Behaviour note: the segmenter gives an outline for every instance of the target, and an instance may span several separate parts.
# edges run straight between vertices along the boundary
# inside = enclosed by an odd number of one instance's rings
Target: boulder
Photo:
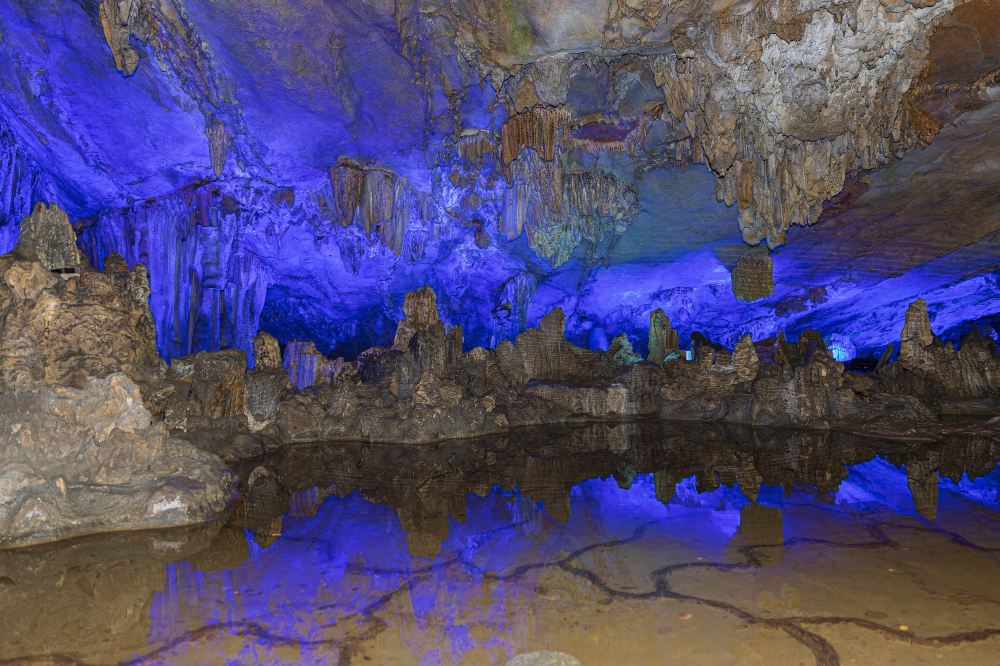
[[[25,392],[0,394],[0,432],[5,444],[0,449],[0,547],[45,542],[97,532],[176,526],[208,521],[222,513],[233,496],[234,478],[218,458],[203,452],[187,442],[169,437],[164,423],[153,423],[136,384],[120,372],[104,378],[87,378],[82,388],[41,386]]]

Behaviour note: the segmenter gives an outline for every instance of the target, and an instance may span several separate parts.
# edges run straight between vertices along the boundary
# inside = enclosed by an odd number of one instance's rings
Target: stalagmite
[[[22,220],[17,250],[18,254],[30,260],[37,261],[50,271],[76,273],[80,266],[80,258],[76,243],[76,236],[65,212],[55,204],[48,206],[38,202],[30,216]]]
[[[255,367],[259,369],[272,369],[282,367],[282,359],[280,347],[277,339],[265,332],[261,331],[254,338],[253,343]]]
[[[648,360],[656,363],[660,363],[678,356],[679,343],[678,338],[678,332],[672,328],[669,319],[662,309],[658,308],[650,314],[650,320],[648,332]]]

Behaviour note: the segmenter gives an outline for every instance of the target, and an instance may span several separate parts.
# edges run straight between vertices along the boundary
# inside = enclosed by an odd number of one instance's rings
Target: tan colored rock
[[[733,269],[731,275],[731,284],[733,293],[737,299],[748,302],[766,298],[772,295],[774,290],[773,261],[770,255],[766,252],[751,252],[740,257]]]
[[[132,30],[140,8],[140,0],[102,0],[99,6],[99,14],[105,38],[113,56],[116,68],[126,76],[133,75],[138,65],[138,52],[131,46],[130,41]]]
[[[21,222],[19,239],[15,250],[18,255],[28,260],[40,262],[47,271],[74,272],[79,270],[81,262],[79,252],[76,246],[76,235],[66,213],[54,203],[48,206],[40,202],[35,205],[31,215],[25,218]]]
[[[264,331],[260,331],[255,337],[253,343],[255,367],[261,369],[273,369],[282,367],[282,359],[280,347],[278,340]]]
[[[163,423],[152,423],[137,386],[126,376],[117,372],[103,379],[88,378],[81,389],[41,386],[16,394],[0,394],[0,433],[5,433],[0,453],[0,547],[49,541],[97,532],[174,526],[202,522],[221,514],[232,497],[234,479],[219,459],[180,440],[169,439]]]
[[[756,376],[759,365],[759,359],[751,337],[748,335],[744,335],[733,350],[732,359],[732,364],[736,368],[738,377],[742,381],[752,380]]]
[[[129,272],[103,273],[86,269],[74,280],[45,279],[41,274],[48,272],[38,263],[17,262],[9,256],[0,258],[0,274],[4,275],[4,286],[0,288],[0,391],[29,390],[39,383],[81,387],[89,377],[103,377],[121,370],[138,381],[156,372],[163,365],[156,351],[152,314],[148,305],[149,289],[145,267],[140,264]]]
[[[650,322],[648,332],[648,360],[657,363],[663,363],[669,354],[679,351],[679,337],[677,331],[672,328],[669,319],[662,309],[658,308],[650,313]]]

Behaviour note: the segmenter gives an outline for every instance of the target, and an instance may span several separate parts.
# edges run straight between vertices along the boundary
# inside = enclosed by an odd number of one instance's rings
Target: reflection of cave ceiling
[[[815,326],[845,355],[876,349],[897,337],[906,303],[925,296],[937,331],[958,334],[973,324],[995,327],[1000,309],[1000,85],[1000,0],[819,0],[815,2],[655,0],[366,0],[7,0],[0,10],[0,251],[14,244],[17,222],[35,200],[53,199],[70,213],[94,262],[113,250],[150,266],[159,345],[165,355],[248,344],[259,325],[282,339],[311,338],[325,351],[352,355],[367,345],[388,342],[405,291],[427,282],[436,289],[446,321],[464,326],[467,344],[491,344],[534,323],[552,306],[564,307],[571,339],[599,347],[623,330],[642,342],[650,311],[661,306],[685,336],[698,329],[731,345],[745,331],[761,337]]]

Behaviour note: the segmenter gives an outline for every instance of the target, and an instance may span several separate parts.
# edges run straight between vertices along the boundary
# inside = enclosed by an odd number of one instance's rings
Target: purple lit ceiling
[[[642,349],[650,311],[661,306],[685,339],[695,330],[730,345],[747,331],[759,338],[817,327],[843,358],[875,351],[898,336],[906,304],[920,295],[927,299],[935,331],[955,336],[974,324],[995,330],[1000,312],[1000,95],[989,85],[924,148],[897,151],[902,158],[874,170],[852,169],[843,193],[825,205],[817,225],[788,228],[784,244],[772,243],[774,295],[747,303],[734,297],[731,276],[740,257],[763,250],[747,245],[746,217],[770,202],[804,197],[782,181],[756,182],[751,205],[717,201],[726,182],[710,151],[683,156],[683,128],[668,114],[672,94],[660,70],[683,55],[676,25],[709,25],[713,19],[692,3],[679,3],[676,15],[651,17],[641,40],[624,29],[640,19],[623,15],[611,30],[608,3],[493,3],[481,14],[467,2],[284,0],[112,0],[124,46],[139,58],[133,74],[117,70],[97,0],[6,0],[0,11],[0,252],[13,246],[18,221],[36,200],[52,199],[68,211],[94,264],[113,251],[150,266],[159,348],[166,357],[229,346],[247,348],[259,327],[282,340],[312,339],[323,352],[351,357],[369,345],[390,343],[405,292],[426,283],[436,289],[445,321],[463,327],[467,346],[494,344],[534,324],[553,306],[566,310],[570,339],[596,348],[623,331]],[[551,162],[544,159],[544,131],[532,126],[532,142],[506,165],[503,126],[514,112],[556,106],[566,130]],[[351,174],[365,180],[360,206],[345,216],[338,205]],[[915,9],[911,21],[943,21],[941,31],[962,30],[962,20]],[[563,207],[546,200],[547,178],[561,178]],[[968,77],[995,66],[987,47]],[[502,25],[488,40],[476,20]],[[817,14],[810,25],[829,25]]]

